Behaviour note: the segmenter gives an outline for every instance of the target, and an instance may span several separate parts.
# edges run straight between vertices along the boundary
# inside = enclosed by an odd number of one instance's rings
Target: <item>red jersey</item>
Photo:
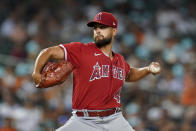
[[[122,55],[113,52],[113,61],[104,53],[97,47],[95,43],[89,43],[85,44],[78,42],[71,42],[73,43],[59,45],[64,51],[65,56],[65,60],[71,62],[74,67],[73,74],[73,88],[72,107],[73,109],[82,110],[80,109],[96,110],[100,110],[112,108],[119,107],[121,106],[120,101],[120,94],[126,75],[130,72],[130,67],[127,63]]]

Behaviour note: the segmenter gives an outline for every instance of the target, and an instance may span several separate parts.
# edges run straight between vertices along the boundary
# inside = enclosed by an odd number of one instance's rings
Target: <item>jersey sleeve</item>
[[[80,62],[81,53],[81,49],[82,43],[78,42],[70,42],[72,43],[62,44],[58,45],[63,49],[64,53],[64,59],[69,62],[71,62],[71,63],[74,67],[78,67]]]
[[[127,76],[129,74],[130,70],[130,66],[125,60],[125,76]]]

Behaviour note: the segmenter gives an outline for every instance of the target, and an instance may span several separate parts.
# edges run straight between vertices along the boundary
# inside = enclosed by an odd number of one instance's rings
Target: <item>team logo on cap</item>
[[[114,27],[116,25],[114,21],[113,23]]]
[[[102,12],[101,12],[97,14],[96,20],[101,20],[101,18]]]

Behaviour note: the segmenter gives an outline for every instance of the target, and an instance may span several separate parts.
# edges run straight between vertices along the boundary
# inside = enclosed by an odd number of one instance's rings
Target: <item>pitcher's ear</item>
[[[116,36],[118,30],[116,29],[118,28],[113,28],[113,35]]]

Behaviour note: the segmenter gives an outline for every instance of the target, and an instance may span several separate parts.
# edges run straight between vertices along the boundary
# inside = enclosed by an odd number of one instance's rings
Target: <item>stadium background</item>
[[[86,26],[87,21],[93,18],[96,13],[100,11],[108,11],[113,13],[119,20],[118,36],[117,36],[113,50],[124,55],[129,64],[134,67],[142,67],[147,65],[152,61],[156,61],[160,62],[163,68],[163,72],[157,76],[151,75],[138,82],[125,85],[122,92],[122,102],[126,118],[137,131],[191,131],[196,130],[196,30],[196,2],[193,0],[97,0],[49,0],[45,1],[35,0],[1,0],[0,3],[0,131],[5,131],[9,126],[9,131],[51,131],[65,123],[71,114],[71,103],[72,81],[70,77],[64,84],[54,88],[42,89],[37,89],[33,86],[31,75],[34,62],[40,50],[47,47],[69,42],[74,41],[88,42],[92,41],[92,30]]]

